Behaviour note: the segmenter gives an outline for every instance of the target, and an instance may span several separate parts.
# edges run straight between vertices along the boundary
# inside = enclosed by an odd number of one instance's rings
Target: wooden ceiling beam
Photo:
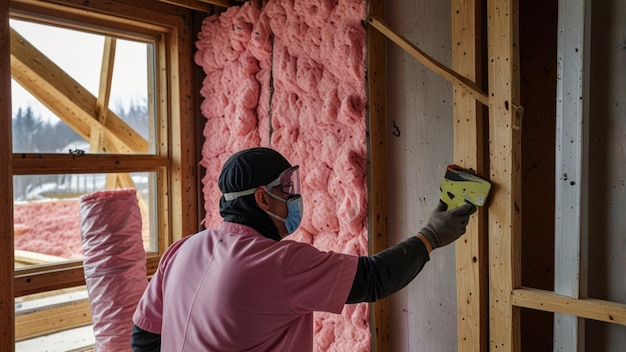
[[[209,13],[214,13],[214,6],[218,6],[226,8],[232,6],[228,0],[213,0],[209,1],[197,0],[158,0],[161,2],[193,10],[198,11]]]
[[[160,2],[169,4],[189,9],[196,11],[211,13],[213,10],[213,5],[201,1],[195,0],[157,0]]]
[[[239,1],[219,0],[198,0],[198,1],[203,3],[210,4],[223,7],[228,7],[236,5],[240,5],[246,1]]]

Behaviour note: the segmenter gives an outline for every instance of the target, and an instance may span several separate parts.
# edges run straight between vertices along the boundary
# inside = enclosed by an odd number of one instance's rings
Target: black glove
[[[476,207],[469,202],[452,210],[447,211],[447,206],[444,202],[440,201],[436,209],[431,213],[427,225],[419,231],[430,243],[433,249],[445,246],[453,242],[466,232],[466,226],[469,220],[469,216],[476,211]]]

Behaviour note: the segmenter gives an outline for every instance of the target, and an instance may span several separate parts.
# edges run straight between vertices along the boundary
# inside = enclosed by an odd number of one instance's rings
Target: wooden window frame
[[[3,27],[8,27],[8,18],[35,20],[40,23],[60,25],[72,29],[95,31],[101,34],[143,41],[155,40],[155,101],[157,105],[156,139],[156,154],[86,154],[79,158],[64,154],[11,154],[3,152],[1,156],[3,193],[8,194],[0,205],[0,212],[9,219],[0,232],[1,248],[13,248],[13,213],[12,192],[13,176],[31,174],[155,172],[157,176],[157,229],[158,247],[156,252],[147,252],[147,272],[150,276],[156,269],[161,255],[170,244],[183,236],[197,232],[199,228],[198,172],[196,86],[194,82],[193,56],[194,48],[193,27],[188,25],[193,19],[193,11],[150,1],[113,1],[97,0],[88,2],[69,0],[50,2],[27,0],[11,0],[8,6],[0,6]],[[76,261],[14,269],[12,251],[5,250],[1,264],[0,315],[0,326],[7,335],[5,341],[14,341],[14,336],[23,338],[62,329],[51,325],[23,334],[15,324],[28,326],[28,318],[16,321],[13,301],[14,297],[85,285],[82,261]],[[0,127],[2,151],[11,151],[11,122],[10,93],[0,96],[0,107],[6,120]],[[11,77],[10,64],[7,60],[9,35],[0,38],[0,72]],[[84,317],[75,321],[74,326],[89,324],[91,316],[82,309],[75,313]],[[12,350],[14,346],[1,343],[0,350]],[[13,274],[10,279],[6,278],[9,266]],[[54,316],[54,308],[46,315]]]

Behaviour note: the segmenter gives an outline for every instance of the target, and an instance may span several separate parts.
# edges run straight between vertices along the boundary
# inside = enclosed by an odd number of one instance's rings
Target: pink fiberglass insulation
[[[147,285],[146,260],[142,237],[142,219],[135,188],[94,192],[80,198],[80,225],[84,256],[83,260],[85,277],[93,320],[93,327],[96,343],[96,350],[100,352],[111,351],[131,351],[129,344],[133,324],[132,316],[140,298]]]
[[[59,200],[43,201],[15,204],[14,209],[15,249],[45,254],[70,259],[82,259],[82,246],[80,236],[80,227],[78,214],[79,210],[79,202],[76,198],[69,200]]]
[[[365,13],[365,1],[348,0],[288,1],[268,1],[261,9],[252,1],[205,19],[198,37],[195,61],[207,73],[200,93],[205,98],[200,108],[206,119],[201,165],[208,169],[202,183],[206,205],[205,226],[214,227],[221,221],[218,204],[221,195],[217,187],[217,179],[222,165],[232,153],[245,148],[257,146],[269,146],[284,154],[291,163],[301,165],[302,188],[305,218],[292,239],[313,244],[319,249],[361,255],[367,255],[367,211],[365,118],[366,114],[365,71],[365,31],[362,25]],[[317,313],[315,320],[315,351],[370,351],[369,309],[367,304],[347,305],[341,315]]]

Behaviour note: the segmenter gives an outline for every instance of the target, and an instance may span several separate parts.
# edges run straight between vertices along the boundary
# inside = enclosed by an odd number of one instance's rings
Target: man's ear
[[[267,200],[267,195],[263,187],[258,187],[255,191],[254,196],[256,202],[260,209],[266,210],[269,208],[269,204]]]

